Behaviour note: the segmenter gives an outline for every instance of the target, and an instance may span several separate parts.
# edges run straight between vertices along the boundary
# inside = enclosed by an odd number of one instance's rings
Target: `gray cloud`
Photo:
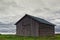
[[[15,33],[16,31],[16,27],[17,26],[13,25],[13,23],[7,24],[0,22],[0,33]]]
[[[15,29],[15,27],[14,23],[20,19],[23,15],[27,13],[28,14],[36,16],[47,20],[48,21],[53,23],[57,25],[57,27],[56,25],[57,29],[56,30],[60,30],[60,29],[58,29],[58,28],[60,25],[60,20],[59,22],[60,18],[60,0],[0,0],[0,25],[1,31],[4,30],[6,29],[3,28],[9,28],[7,29],[6,30],[5,33],[6,31],[11,29],[14,30],[15,30]],[[13,29],[11,28],[14,28],[14,29]],[[3,31],[3,32],[4,32],[5,31]],[[10,32],[11,32],[12,31],[10,31]]]

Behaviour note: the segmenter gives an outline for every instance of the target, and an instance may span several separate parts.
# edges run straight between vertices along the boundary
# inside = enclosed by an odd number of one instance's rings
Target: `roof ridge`
[[[50,22],[49,22],[44,19],[37,17],[27,14],[24,14],[26,15],[22,17],[24,18],[26,16],[30,17],[35,20],[45,24],[53,25],[56,26]],[[19,21],[20,23],[20,20],[16,23],[15,22],[15,26]],[[21,17],[21,19],[22,19],[22,18]]]
[[[45,23],[46,22],[47,24],[56,25],[42,18],[33,16],[28,14],[25,15],[32,17],[36,20],[37,19],[41,19],[39,20],[46,21],[42,23]]]

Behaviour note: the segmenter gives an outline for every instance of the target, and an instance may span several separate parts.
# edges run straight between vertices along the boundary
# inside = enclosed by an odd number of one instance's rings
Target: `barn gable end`
[[[20,21],[16,26],[16,33],[17,35],[26,36],[39,36],[38,29],[39,25],[38,22],[35,21],[31,18],[27,16],[24,17],[24,18],[20,20]]]

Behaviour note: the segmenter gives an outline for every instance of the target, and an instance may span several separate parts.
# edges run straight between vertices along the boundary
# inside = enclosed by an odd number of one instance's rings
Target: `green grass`
[[[10,35],[0,35],[0,40],[60,40],[60,34],[57,34],[59,35],[55,35],[54,37],[48,37],[50,36],[46,37],[32,37],[30,36],[26,37],[22,36]]]
[[[38,37],[32,37],[30,36],[26,37],[22,36],[10,35],[0,35],[0,40],[40,40],[40,38]]]

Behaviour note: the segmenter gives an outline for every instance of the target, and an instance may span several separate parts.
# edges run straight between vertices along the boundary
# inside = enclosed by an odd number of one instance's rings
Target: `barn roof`
[[[55,25],[41,18],[33,16],[27,14],[17,22],[16,21],[15,25],[19,23],[25,16],[27,16],[41,23],[42,23],[55,26]]]

